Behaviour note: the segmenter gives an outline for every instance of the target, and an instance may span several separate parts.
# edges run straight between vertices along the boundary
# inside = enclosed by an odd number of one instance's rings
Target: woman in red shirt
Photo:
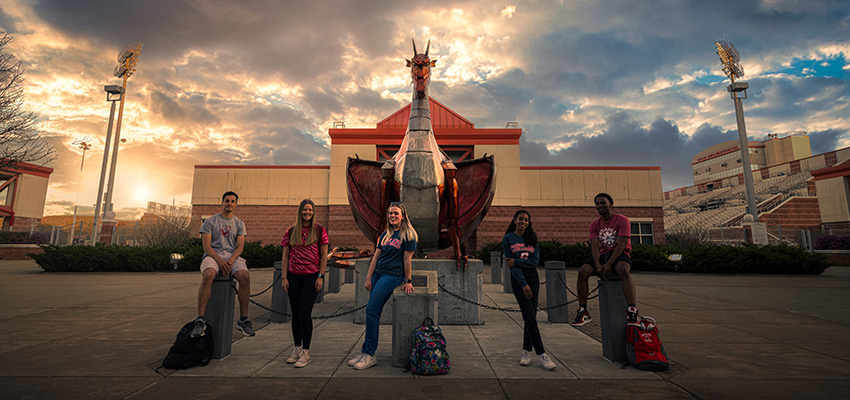
[[[281,243],[283,247],[282,266],[282,286],[288,295],[292,312],[292,331],[294,346],[292,354],[286,361],[298,368],[305,367],[310,361],[309,351],[312,334],[312,311],[317,295],[323,289],[323,279],[326,268],[328,249],[328,236],[326,230],[320,225],[314,222],[315,208],[313,201],[306,199],[300,203],[295,223],[287,230]]]

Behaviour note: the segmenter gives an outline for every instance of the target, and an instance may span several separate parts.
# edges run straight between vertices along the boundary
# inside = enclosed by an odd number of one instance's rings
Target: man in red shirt
[[[638,312],[636,308],[636,295],[635,286],[630,274],[631,260],[630,255],[631,251],[630,234],[631,229],[629,219],[622,215],[612,213],[613,200],[609,194],[599,193],[594,199],[596,209],[600,216],[590,224],[589,231],[591,246],[591,258],[587,259],[578,271],[577,286],[579,307],[576,318],[570,325],[581,326],[591,321],[590,315],[587,310],[588,286],[588,277],[596,275],[607,281],[613,269],[618,274],[622,281],[623,291],[628,304],[627,313],[628,325],[638,325]]]

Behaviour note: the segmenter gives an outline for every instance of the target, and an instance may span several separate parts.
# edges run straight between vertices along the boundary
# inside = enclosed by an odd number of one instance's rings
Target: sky
[[[329,130],[337,120],[349,128],[370,127],[410,102],[412,88],[404,58],[412,58],[411,38],[422,48],[431,40],[429,56],[436,60],[429,95],[482,128],[500,128],[515,120],[523,131],[520,148],[522,165],[593,166],[660,166],[664,191],[692,184],[691,157],[707,147],[737,137],[734,108],[713,42],[727,38],[737,47],[750,89],[743,106],[750,140],[763,140],[768,134],[807,130],[814,155],[850,145],[850,2],[838,0],[629,0],[429,1],[385,0],[276,1],[170,0],[124,1],[0,0],[0,29],[15,36],[9,49],[26,67],[26,106],[40,114],[40,131],[57,149],[44,215],[68,214],[79,204],[81,212],[93,212],[109,115],[104,85],[122,83],[111,75],[120,49],[138,41],[144,45],[135,74],[128,80],[114,199],[119,218],[138,217],[148,201],[190,206],[194,165],[329,165]],[[93,146],[83,154],[77,143],[87,139]]]

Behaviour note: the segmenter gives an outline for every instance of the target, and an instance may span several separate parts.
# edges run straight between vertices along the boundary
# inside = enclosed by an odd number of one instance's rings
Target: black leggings
[[[303,349],[309,350],[312,336],[313,325],[312,324],[312,310],[318,294],[315,289],[316,280],[318,279],[318,273],[307,275],[300,275],[292,273],[288,273],[287,278],[289,285],[288,295],[292,313],[292,333],[295,346],[302,346]]]
[[[527,283],[532,291],[532,298],[528,300],[525,296],[522,288],[513,276],[511,276],[511,283],[513,291],[519,305],[524,323],[523,346],[523,350],[531,351],[533,349],[537,355],[545,353],[536,317],[540,284],[538,273],[536,268],[519,268],[523,273]]]

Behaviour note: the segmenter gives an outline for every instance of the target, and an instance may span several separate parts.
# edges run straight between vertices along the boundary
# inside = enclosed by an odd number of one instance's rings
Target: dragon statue
[[[409,219],[419,235],[419,250],[424,253],[452,247],[458,268],[466,268],[467,260],[466,243],[485,216],[494,196],[495,184],[495,167],[492,155],[455,163],[439,147],[432,127],[428,91],[432,69],[437,61],[429,59],[430,40],[424,53],[417,53],[413,42],[414,57],[406,62],[412,76],[413,94],[407,130],[398,152],[385,163],[348,157],[346,169],[349,202],[358,227],[373,243],[386,228],[386,210],[391,202],[400,201],[405,204]]]

